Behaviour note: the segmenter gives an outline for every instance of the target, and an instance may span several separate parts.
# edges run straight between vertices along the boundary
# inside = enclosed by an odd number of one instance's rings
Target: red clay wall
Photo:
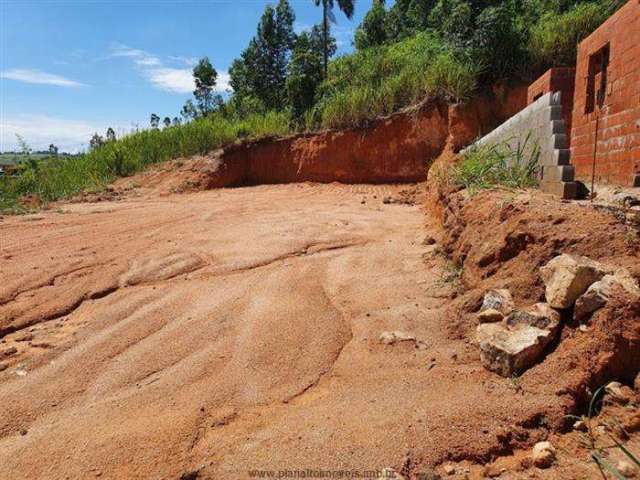
[[[447,144],[455,151],[469,144],[480,135],[488,132],[524,107],[526,102],[526,87],[498,87],[464,105],[450,107],[438,102],[431,102],[414,111],[404,112],[376,120],[366,127],[293,136],[279,139],[268,139],[235,145],[224,150],[218,170],[210,177],[209,187],[301,182],[384,183],[405,183],[425,180],[430,162],[441,154]]]
[[[576,69],[572,67],[558,67],[549,69],[549,70],[529,86],[527,94],[527,105],[531,104],[546,93],[555,92],[561,92],[561,98],[563,117],[565,123],[567,136],[571,134],[572,114],[574,97]]]
[[[571,145],[571,161],[576,170],[576,177],[584,181],[591,181],[596,128],[596,116],[599,116],[595,178],[597,182],[640,186],[640,0],[630,0],[589,37],[579,44],[578,52]],[[597,56],[608,45],[609,51],[609,63],[606,70],[606,84],[602,109],[600,115],[595,105],[591,113],[589,106],[595,97],[593,88],[588,92],[590,71],[597,91],[602,75],[598,71],[600,63]]]

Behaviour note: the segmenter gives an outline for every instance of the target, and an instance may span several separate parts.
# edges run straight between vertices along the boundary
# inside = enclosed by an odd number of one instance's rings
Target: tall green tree
[[[296,36],[293,27],[295,15],[288,0],[280,0],[275,8],[267,6],[264,11],[254,37],[238,59],[234,60],[230,69],[230,83],[239,101],[243,98],[255,97],[268,109],[276,109],[281,108],[285,99],[285,86],[287,67]]]
[[[193,69],[193,75],[195,83],[195,89],[193,93],[200,114],[204,116],[213,111],[216,105],[216,96],[214,92],[217,80],[217,72],[207,57],[203,57]]]
[[[107,131],[106,132],[106,141],[109,142],[114,141],[116,140],[116,136],[115,132],[112,127],[108,127]]]
[[[160,118],[157,114],[153,113],[152,113],[150,117],[150,125],[152,129],[157,129],[159,125],[160,119]]]
[[[387,30],[386,26],[387,12],[384,6],[385,0],[374,0],[372,7],[367,13],[355,33],[355,46],[359,50],[376,46],[381,45],[387,41]]]
[[[333,17],[334,0],[313,0],[316,6],[322,5],[323,12],[322,27],[324,45],[323,54],[323,65],[324,77],[327,77],[328,70],[329,48],[329,22]],[[355,2],[355,0],[335,0],[339,8],[349,20],[353,17]]]
[[[180,115],[184,118],[185,122],[191,120],[195,119],[198,115],[198,110],[191,99],[188,99],[185,103],[181,110]]]

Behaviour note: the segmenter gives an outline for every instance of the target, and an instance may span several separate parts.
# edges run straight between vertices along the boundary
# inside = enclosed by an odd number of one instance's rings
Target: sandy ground
[[[425,245],[424,213],[418,206],[382,203],[383,197],[398,195],[399,187],[294,184],[221,190],[110,202],[69,204],[37,215],[4,218],[0,224],[2,280],[0,287],[0,479],[45,478],[245,479],[252,470],[350,470],[360,474],[390,466],[414,478],[447,460],[484,461],[503,452],[515,437],[531,442],[537,434],[523,431],[522,423],[548,401],[544,393],[524,392],[510,381],[484,371],[471,340],[448,338],[444,309],[453,288],[444,258],[432,254],[436,247]],[[420,341],[383,345],[377,338],[386,330],[410,331]]]

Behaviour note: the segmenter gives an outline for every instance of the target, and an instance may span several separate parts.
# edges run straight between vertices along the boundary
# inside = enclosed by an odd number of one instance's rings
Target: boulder
[[[571,307],[578,298],[595,282],[603,278],[608,272],[605,266],[586,257],[564,254],[554,258],[539,270],[545,285],[545,293],[547,302],[554,308],[565,309]]]
[[[505,321],[508,327],[513,328],[521,326],[535,327],[541,329],[547,329],[556,333],[560,323],[560,314],[546,303],[538,303],[526,309],[522,310],[515,310],[508,315]]]
[[[594,283],[588,288],[586,292],[577,299],[575,306],[574,316],[576,320],[581,321],[585,319],[591,314],[609,302],[615,295],[625,292],[634,298],[640,298],[640,288],[634,279],[626,269],[619,269],[613,274],[606,275],[600,280]]]
[[[531,457],[535,466],[539,468],[549,468],[554,462],[556,458],[556,450],[550,442],[546,441],[536,443],[533,448]]]
[[[504,315],[499,311],[491,308],[478,312],[478,319],[479,323],[491,323],[503,321]]]
[[[560,315],[546,304],[537,304],[525,310],[515,310],[501,323],[484,323],[477,326],[477,340],[479,344],[482,363],[487,369],[505,377],[509,377],[520,374],[538,362],[544,355],[545,349],[557,336],[560,329]]]
[[[488,291],[487,291],[484,297],[480,312],[491,309],[500,312],[504,315],[509,314],[515,307],[513,299],[508,289],[493,289]]]

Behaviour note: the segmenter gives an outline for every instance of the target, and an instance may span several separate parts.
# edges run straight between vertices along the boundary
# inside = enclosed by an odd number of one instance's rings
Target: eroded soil
[[[118,201],[61,205],[59,209],[21,217],[5,217],[0,224],[2,275],[0,290],[0,478],[249,478],[249,470],[319,469],[365,471],[392,467],[412,479],[451,460],[482,464],[546,438],[545,411],[561,412],[568,400],[557,394],[558,386],[502,378],[482,369],[473,340],[452,332],[448,306],[458,286],[454,269],[424,237],[430,235],[422,208],[407,201],[406,187],[293,184],[207,191],[180,195],[128,197]],[[378,340],[382,331],[408,331],[420,341],[383,345]],[[555,478],[551,472],[529,471],[526,478]]]

